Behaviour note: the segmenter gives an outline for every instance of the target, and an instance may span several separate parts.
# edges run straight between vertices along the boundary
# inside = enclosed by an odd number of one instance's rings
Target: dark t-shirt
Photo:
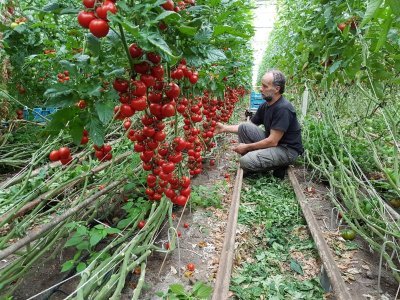
[[[278,144],[278,145],[290,147],[295,150],[301,155],[304,151],[301,136],[301,128],[296,116],[296,113],[293,105],[282,96],[279,100],[270,106],[268,106],[266,102],[260,105],[254,116],[251,118],[251,122],[257,125],[264,124],[266,135],[267,138],[270,134],[270,130],[273,129],[285,132]]]

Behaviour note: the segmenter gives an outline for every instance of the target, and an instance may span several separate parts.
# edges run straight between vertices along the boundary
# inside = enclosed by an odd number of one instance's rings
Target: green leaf
[[[113,118],[114,112],[112,105],[110,103],[100,102],[96,102],[95,104],[95,108],[100,121],[104,124],[107,124]]]
[[[117,225],[118,228],[123,229],[129,225],[129,224],[133,224],[134,221],[130,218],[125,219],[121,220],[120,220]]]
[[[82,262],[81,262],[77,265],[76,270],[77,272],[81,272],[85,270],[86,268],[86,264]]]
[[[61,8],[59,4],[54,2],[52,3],[50,3],[44,6],[42,10],[45,12],[52,12]]]
[[[392,14],[392,10],[389,8],[387,12],[386,18],[384,22],[380,27],[381,31],[379,35],[379,39],[376,46],[374,51],[377,52],[378,52],[385,43],[387,39],[387,36],[392,24],[393,20]]]
[[[78,14],[80,10],[81,9],[79,9],[72,7],[67,7],[69,8],[65,8],[61,10],[59,14],[61,15],[68,14]]]
[[[101,49],[101,44],[100,40],[92,35],[88,35],[87,38],[87,42],[88,48],[94,55],[95,56],[99,56]]]
[[[59,85],[53,88],[50,88],[45,91],[44,96],[50,98],[54,98],[69,95],[74,91],[68,87],[64,85]]]
[[[197,289],[194,289],[194,296],[198,297],[200,299],[208,299],[211,294],[213,289],[212,290],[211,286],[210,286],[203,284]]]
[[[83,241],[83,238],[79,236],[75,236],[75,235],[67,241],[64,246],[65,247],[75,246],[79,244]]]
[[[179,284],[172,284],[171,286],[170,284],[169,290],[176,295],[186,295],[185,291],[183,286]]]
[[[69,125],[69,132],[73,140],[73,141],[76,145],[80,145],[81,140],[83,135],[84,124],[82,122],[79,118],[74,118]]]
[[[89,132],[89,136],[95,145],[99,145],[100,146],[104,144],[104,139],[105,131],[103,126],[99,119],[92,117],[90,121],[87,125],[86,128]]]
[[[181,16],[175,12],[173,11],[164,11],[164,12],[157,16],[155,20],[157,22],[158,22],[162,20],[169,21],[179,21],[181,18]]]
[[[71,260],[67,261],[62,265],[62,267],[61,272],[65,272],[71,270],[73,268],[75,261]]]
[[[78,112],[78,109],[75,107],[67,107],[57,111],[56,113],[52,114],[52,118],[50,122],[48,124],[46,128],[47,129],[54,132],[58,133],[61,129],[64,129],[66,125],[69,121],[73,119]]]
[[[400,5],[399,0],[386,0],[389,5],[394,13],[395,15],[400,16]]]
[[[336,61],[331,65],[333,66],[330,66],[329,71],[330,74],[335,72],[341,65],[342,61],[340,60]]]
[[[139,30],[139,26],[136,26],[132,23],[125,20],[122,22],[120,22],[120,23],[124,29],[135,37],[139,36],[140,31]]]
[[[77,245],[76,248],[79,250],[89,250],[89,242],[87,241],[83,241],[83,242]]]
[[[115,234],[120,233],[120,230],[116,228],[110,227],[108,227],[103,230],[108,234]]]
[[[214,48],[210,48],[206,53],[207,57],[207,61],[210,63],[217,62],[217,61],[226,60],[227,58],[224,53],[224,52],[218,49]]]
[[[162,36],[156,33],[154,33],[147,36],[148,41],[155,46],[165,53],[171,56],[174,56],[171,50],[168,45],[162,37]]]
[[[369,0],[365,14],[360,26],[362,27],[367,23],[374,17],[382,3],[383,3],[383,0]]]
[[[96,245],[103,239],[103,234],[102,236],[101,231],[97,230],[96,230],[92,232],[91,231],[90,238],[90,246],[92,247]]]
[[[197,28],[183,25],[178,28],[178,29],[180,32],[189,36],[193,36],[198,32],[198,28]]]
[[[244,38],[249,38],[250,36],[242,31],[239,31],[234,28],[230,26],[222,25],[218,25],[214,27],[214,36],[218,36],[224,34],[228,34]]]
[[[107,76],[114,76],[118,77],[119,76],[123,76],[125,73],[125,69],[123,68],[118,68],[120,69],[115,69],[109,72],[104,72],[104,75]]]
[[[290,268],[294,271],[301,275],[303,275],[304,274],[302,268],[298,262],[292,259],[290,261]]]

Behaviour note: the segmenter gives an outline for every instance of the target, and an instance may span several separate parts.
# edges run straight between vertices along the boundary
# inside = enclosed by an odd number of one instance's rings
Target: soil
[[[378,281],[380,253],[374,252],[365,241],[358,237],[351,243],[345,241],[340,235],[339,231],[345,228],[344,224],[339,226],[336,210],[332,212],[333,206],[328,198],[329,189],[326,185],[313,178],[313,173],[308,171],[303,167],[296,167],[295,173],[301,187],[306,197],[308,206],[312,211],[319,225],[324,237],[331,249],[342,276],[348,288],[350,294],[355,295],[362,299],[374,300],[375,299],[394,299],[398,286],[389,269],[388,270],[384,264],[382,268],[381,285],[382,294],[378,290]]]

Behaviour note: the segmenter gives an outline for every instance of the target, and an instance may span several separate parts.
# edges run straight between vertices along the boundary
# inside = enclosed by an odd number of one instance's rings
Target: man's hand
[[[238,144],[235,148],[234,146],[233,150],[234,151],[239,154],[241,155],[245,155],[248,151],[249,153],[248,146],[249,145],[242,143]]]
[[[224,124],[223,124],[219,122],[218,121],[215,127],[214,133],[215,135],[218,134],[225,132],[225,128]]]

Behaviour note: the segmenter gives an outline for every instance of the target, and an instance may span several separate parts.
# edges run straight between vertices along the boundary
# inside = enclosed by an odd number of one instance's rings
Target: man
[[[283,179],[288,165],[292,163],[304,151],[301,138],[301,129],[293,105],[282,96],[285,89],[285,78],[282,72],[278,70],[270,70],[262,77],[261,84],[261,93],[263,98],[266,102],[260,105],[254,116],[251,118],[251,122],[243,123],[239,125],[229,125],[218,123],[216,127],[216,133],[230,132],[231,133],[237,133],[239,137],[239,144],[233,150],[242,156],[240,159],[240,166],[246,172],[253,172],[273,170],[273,176]],[[262,124],[264,125],[265,131],[257,126]]]

